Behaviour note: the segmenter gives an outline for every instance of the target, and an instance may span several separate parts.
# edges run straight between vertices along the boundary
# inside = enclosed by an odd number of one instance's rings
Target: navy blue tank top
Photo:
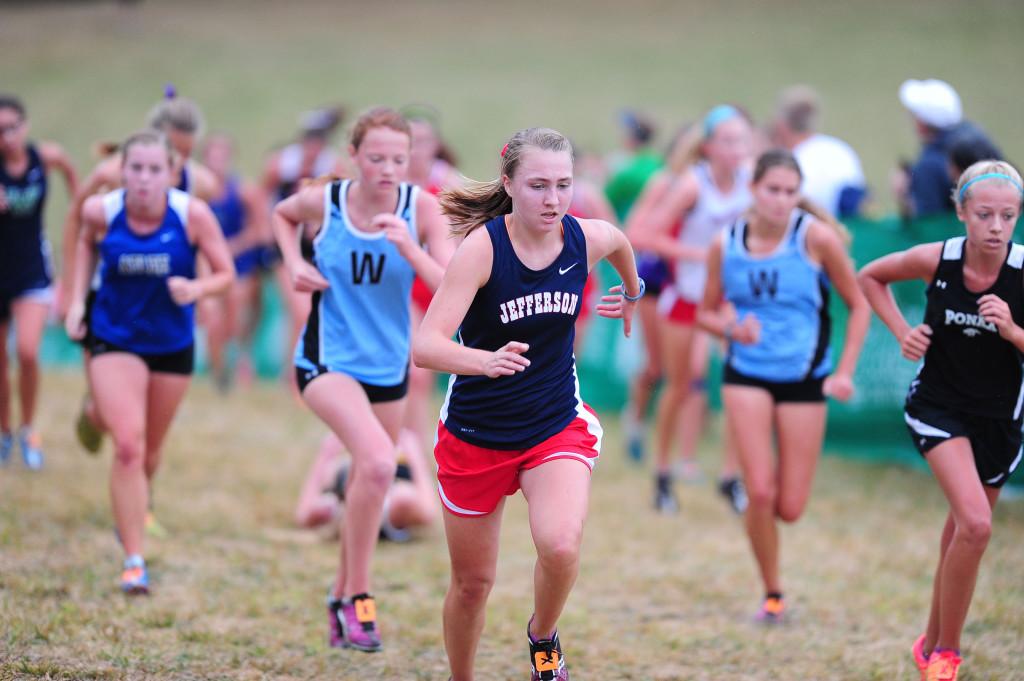
[[[226,239],[231,239],[242,231],[244,224],[245,213],[240,191],[238,178],[233,176],[226,180],[223,194],[215,200],[209,202],[209,206],[216,218]]]
[[[19,292],[49,286],[51,279],[49,245],[44,235],[43,211],[48,189],[46,170],[42,158],[33,144],[27,148],[29,161],[25,171],[18,178],[9,174],[0,158],[0,180],[8,206],[7,210],[0,212],[0,292]]]
[[[453,436],[477,446],[501,450],[525,450],[562,431],[583,409],[573,354],[574,326],[580,311],[588,269],[586,240],[579,222],[568,214],[562,220],[564,245],[557,259],[541,271],[528,268],[518,258],[509,237],[504,216],[496,217],[485,224],[492,245],[493,261],[489,281],[478,290],[459,330],[459,340],[465,346],[494,352],[512,340],[530,345],[525,355],[532,363],[522,372],[493,379],[482,375],[452,375],[440,418]]]
[[[96,338],[139,354],[167,354],[183,350],[193,344],[194,304],[181,306],[174,302],[167,287],[167,279],[171,276],[195,277],[195,246],[190,242],[186,231],[189,196],[176,189],[168,190],[167,207],[162,223],[155,232],[139,235],[129,225],[124,205],[124,190],[120,189],[103,196],[108,231],[98,246],[100,255],[100,283],[91,314],[90,327]]]

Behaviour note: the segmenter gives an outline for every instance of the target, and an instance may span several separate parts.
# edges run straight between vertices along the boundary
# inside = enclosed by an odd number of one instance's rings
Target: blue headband
[[[709,111],[703,119],[703,128],[704,138],[707,139],[711,137],[719,125],[729,120],[742,116],[739,110],[730,105],[718,105]]]
[[[971,185],[979,181],[990,179],[1002,179],[1007,181],[1013,186],[1024,196],[1024,188],[1013,178],[1008,175],[1001,173],[984,173],[970,180],[963,185],[959,191],[958,197],[958,201],[962,203],[966,191]]]

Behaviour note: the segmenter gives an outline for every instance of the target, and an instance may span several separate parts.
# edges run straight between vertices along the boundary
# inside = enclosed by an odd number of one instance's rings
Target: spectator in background
[[[953,136],[948,149],[948,169],[950,176],[956,178],[961,176],[967,168],[980,161],[989,160],[1004,160],[1001,151],[983,134],[979,135],[976,129],[970,129]]]
[[[624,110],[618,118],[624,130],[623,146],[628,155],[613,166],[611,175],[604,189],[605,193],[615,212],[619,224],[625,224],[627,216],[634,202],[640,194],[650,177],[662,167],[663,161],[662,156],[652,145],[656,132],[653,122],[642,115],[630,110]]]
[[[802,195],[833,215],[843,218],[859,215],[861,204],[867,192],[865,179],[860,160],[854,150],[845,142],[834,137],[817,132],[820,118],[820,98],[810,86],[796,85],[783,90],[779,97],[773,132],[776,143],[791,151],[797,160],[803,175]]]
[[[954,208],[951,198],[953,179],[948,166],[950,145],[959,140],[969,147],[979,148],[982,144],[993,150],[994,145],[985,133],[976,125],[963,119],[961,98],[950,84],[937,79],[911,80],[904,81],[899,90],[900,101],[913,117],[917,133],[922,143],[922,151],[917,160],[898,171],[893,186],[901,213],[905,218],[929,216],[953,212]]]

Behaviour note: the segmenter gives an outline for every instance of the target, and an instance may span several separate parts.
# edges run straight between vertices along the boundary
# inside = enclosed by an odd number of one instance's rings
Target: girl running
[[[15,440],[11,415],[11,387],[8,381],[7,341],[11,322],[14,326],[21,418],[17,438],[23,462],[29,469],[38,470],[44,465],[40,439],[33,427],[39,382],[39,347],[53,295],[49,243],[45,236],[43,213],[48,190],[48,172],[55,169],[62,173],[68,193],[73,196],[76,190],[77,176],[68,156],[60,146],[51,142],[34,143],[28,140],[29,125],[23,103],[13,96],[0,95],[0,465],[7,464],[13,452]]]
[[[266,218],[266,199],[258,187],[243,181],[233,170],[234,141],[226,134],[215,134],[207,139],[202,160],[217,177],[223,189],[222,193],[208,204],[217,219],[234,259],[236,281],[226,296],[205,298],[200,304],[200,318],[207,331],[208,353],[211,373],[218,388],[225,393],[230,387],[231,381],[227,355],[229,342],[239,342],[238,374],[251,379],[251,343],[258,318],[260,299],[260,285],[257,268],[265,233],[269,231]]]
[[[751,184],[753,204],[748,217],[741,219],[712,243],[709,254],[707,284],[697,318],[702,328],[728,341],[728,355],[724,371],[722,395],[728,429],[738,450],[749,502],[745,515],[747,532],[766,592],[757,620],[770,624],[781,620],[785,607],[779,572],[779,544],[777,519],[791,524],[801,516],[809,496],[815,468],[822,449],[826,415],[825,395],[845,401],[853,394],[852,376],[871,314],[860,290],[838,226],[831,217],[802,202],[799,192],[802,176],[795,158],[787,150],[768,151],[758,159]],[[830,347],[829,295],[833,286],[849,309],[844,349],[833,374]]]
[[[695,317],[707,274],[705,262],[709,247],[719,232],[735,221],[750,204],[751,124],[737,107],[721,105],[711,110],[700,125],[675,152],[671,165],[681,171],[673,175],[659,206],[631,222],[628,230],[635,248],[663,256],[673,263],[672,282],[664,288],[658,302],[659,311],[666,320],[661,326],[661,344],[666,382],[658,404],[656,453],[655,508],[661,512],[675,512],[679,504],[672,489],[671,462],[673,446],[684,404],[693,393],[694,365],[707,366],[707,345],[699,345]],[[700,474],[693,458],[682,463],[689,477]],[[688,434],[695,444],[702,418],[695,418]],[[676,235],[671,232],[681,219],[683,224]],[[701,402],[695,406],[698,417],[704,408]]]
[[[567,138],[551,129],[534,128],[517,132],[503,149],[499,178],[489,183],[474,183],[442,195],[442,204],[456,235],[465,237],[452,260],[415,341],[414,360],[420,366],[452,374],[438,429],[435,456],[452,572],[444,609],[445,644],[454,681],[472,680],[475,654],[483,628],[486,600],[495,578],[504,497],[521,488],[529,506],[530,525],[538,555],[535,574],[534,612],[527,627],[533,679],[568,679],[556,626],[578,572],[580,543],[588,503],[590,472],[598,458],[602,429],[593,411],[581,401],[573,354],[574,328],[588,271],[606,257],[622,277],[627,302],[618,295],[604,296],[599,315],[623,319],[627,337],[635,304],[643,292],[628,240],[615,226],[601,220],[578,220],[567,214],[573,191],[573,154]],[[451,340],[458,330],[460,342]]]
[[[219,181],[213,173],[190,158],[204,124],[202,113],[193,100],[178,97],[173,87],[169,86],[162,101],[151,110],[147,118],[147,126],[166,137],[173,150],[171,172],[171,186],[205,201],[214,200],[221,191]],[[118,145],[102,144],[101,149],[106,156],[82,182],[71,204],[63,226],[62,261],[64,270],[58,297],[58,314],[65,319],[72,297],[72,289],[76,276],[72,269],[77,259],[76,250],[80,236],[83,207],[87,199],[121,187],[124,166],[123,151],[118,153]],[[102,443],[103,425],[96,411],[94,403],[87,393],[76,426],[76,435],[87,452],[96,453]],[[86,353],[91,343],[87,333],[82,342]],[[157,523],[151,522],[150,526],[159,532]],[[89,323],[90,317],[87,313],[84,322]]]
[[[115,452],[110,481],[116,529],[126,556],[120,587],[128,594],[148,594],[149,580],[143,555],[143,537],[151,482],[160,461],[164,438],[187,388],[193,365],[193,305],[199,298],[224,292],[234,279],[231,257],[216,220],[206,204],[171,186],[171,148],[160,134],[148,131],[131,136],[122,146],[123,166],[122,189],[88,199],[83,208],[81,236],[76,254],[73,296],[65,322],[69,337],[78,341],[86,337],[86,297],[96,264],[99,259],[99,283],[88,321],[90,347],[87,369],[97,409],[112,436]],[[196,278],[197,252],[209,263],[210,275]]]
[[[958,218],[965,224],[966,236],[921,245],[877,259],[860,270],[859,282],[871,306],[900,343],[903,356],[912,361],[923,360],[907,395],[904,418],[915,446],[925,458],[951,507],[942,534],[927,629],[915,642],[911,650],[923,681],[955,681],[961,661],[960,643],[979,568],[991,533],[992,511],[1004,483],[1021,461],[1021,404],[1024,339],[1024,246],[1010,241],[1022,207],[1022,179],[1017,170],[1003,161],[982,161],[969,166],[960,177],[953,195]],[[917,279],[928,282],[924,322],[912,327],[892,297],[890,283]]]
[[[405,182],[411,141],[408,124],[395,110],[376,107],[359,118],[352,133],[349,152],[358,170],[357,179],[308,187],[277,205],[273,217],[274,233],[296,290],[312,293],[311,313],[295,350],[296,379],[304,401],[331,429],[351,455],[352,463],[345,493],[346,512],[343,519],[339,568],[327,602],[331,645],[372,652],[382,649],[371,588],[371,567],[385,497],[396,470],[395,444],[404,415],[408,378],[410,322],[410,291],[415,274],[433,291],[439,285],[444,269],[420,246],[425,243],[432,253],[444,250],[448,227],[433,196]],[[302,258],[297,235],[303,223],[321,225],[313,243],[313,263]]]

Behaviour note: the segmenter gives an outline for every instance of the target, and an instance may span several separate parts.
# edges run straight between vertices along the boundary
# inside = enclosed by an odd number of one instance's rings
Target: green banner
[[[903,421],[902,406],[906,390],[918,367],[901,357],[897,342],[874,315],[855,376],[856,396],[848,403],[831,402],[829,408],[828,449],[847,455],[921,465],[921,459],[910,444]],[[619,411],[626,403],[629,379],[642,365],[642,332],[637,324],[632,339],[623,337],[621,322],[593,315],[582,350],[577,359],[583,398],[598,411]],[[953,218],[917,222],[908,226],[895,218],[880,220],[857,220],[846,223],[853,236],[852,255],[858,267],[877,257],[924,242],[941,240],[962,233],[962,226]],[[266,280],[263,289],[263,310],[254,345],[254,365],[260,377],[277,377],[285,355],[286,315],[274,281]],[[45,333],[42,354],[45,365],[80,363],[78,348],[68,341],[60,328],[52,327]],[[923,282],[905,282],[892,287],[898,302],[912,324],[923,318],[925,301]],[[831,303],[834,357],[840,354],[847,315],[844,303],[834,294]],[[718,406],[721,363],[716,357],[708,373],[711,403]],[[608,263],[601,263],[597,271],[602,291],[619,281]],[[205,367],[202,338],[199,333],[199,369]]]

